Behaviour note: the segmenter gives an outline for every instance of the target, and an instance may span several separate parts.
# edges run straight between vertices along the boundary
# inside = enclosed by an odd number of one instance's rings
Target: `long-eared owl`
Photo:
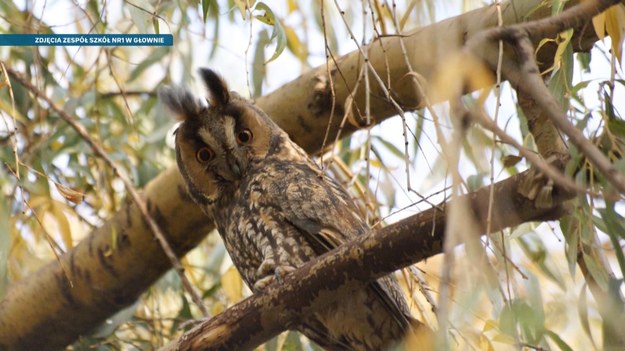
[[[368,231],[368,227],[361,217],[354,203],[345,190],[329,177],[320,175],[320,170],[302,149],[260,109],[234,92],[230,92],[224,80],[212,70],[200,68],[200,74],[208,90],[207,104],[187,90],[179,87],[166,87],[160,91],[160,98],[182,122],[177,130],[175,139],[177,163],[187,185],[190,197],[213,219],[231,257],[246,283],[254,291],[258,291],[308,261]],[[417,322],[411,317],[405,300],[395,279],[389,276],[371,283],[351,296],[309,316],[304,316],[296,329],[323,347],[332,350],[386,350],[401,339]]]

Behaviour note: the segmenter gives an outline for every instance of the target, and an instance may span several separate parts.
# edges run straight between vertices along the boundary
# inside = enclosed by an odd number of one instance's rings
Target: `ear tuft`
[[[210,69],[206,68],[200,68],[199,72],[208,90],[208,100],[211,106],[212,107],[221,108],[225,106],[229,103],[230,99],[230,93],[227,85],[225,81],[217,73]]]
[[[192,94],[191,92],[184,88],[179,86],[166,86],[159,88],[158,95],[160,100],[169,110],[175,114],[177,119],[182,121],[196,117],[201,113],[204,108],[202,105],[201,100]]]

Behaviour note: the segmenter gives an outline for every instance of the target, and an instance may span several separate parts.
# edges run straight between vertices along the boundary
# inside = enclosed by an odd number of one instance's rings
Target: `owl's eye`
[[[196,158],[198,162],[202,163],[206,163],[213,159],[214,155],[214,153],[210,148],[206,147],[201,147],[203,148],[198,149],[196,153]]]
[[[250,143],[253,139],[253,133],[248,129],[242,129],[244,130],[239,131],[237,135],[237,142],[241,145]]]

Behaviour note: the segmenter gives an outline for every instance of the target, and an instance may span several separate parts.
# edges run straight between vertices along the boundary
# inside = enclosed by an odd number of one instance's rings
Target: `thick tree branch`
[[[178,350],[182,351],[199,350],[250,350],[297,322],[298,315],[304,315],[325,306],[339,296],[349,295],[349,291],[367,282],[442,252],[446,221],[446,203],[383,228],[376,230],[308,263],[286,277],[282,285],[273,284],[262,293],[251,296],[208,321],[204,322],[185,334],[176,342],[164,347],[161,351]],[[494,189],[498,205],[493,209],[490,226],[493,232],[529,221],[544,221],[557,219],[565,212],[560,205],[563,201],[572,197],[573,193],[561,191],[558,187],[554,191],[554,206],[549,208],[538,208],[533,201],[517,193],[518,186],[529,177],[534,179],[533,171],[528,171],[495,184]],[[486,228],[490,188],[486,187],[463,197],[470,205],[474,216],[484,232]],[[349,278],[345,279],[347,271]]]

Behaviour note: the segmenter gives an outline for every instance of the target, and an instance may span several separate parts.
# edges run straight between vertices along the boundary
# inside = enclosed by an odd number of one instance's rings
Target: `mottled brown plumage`
[[[189,194],[205,213],[213,218],[235,265],[252,291],[258,291],[313,258],[367,232],[368,228],[346,191],[330,178],[321,175],[318,168],[302,149],[261,110],[249,101],[228,90],[224,81],[211,70],[201,69],[200,74],[208,90],[208,106],[185,89],[173,87],[162,89],[159,97],[182,121],[176,133],[176,152],[178,165],[188,187]],[[303,318],[297,329],[328,350],[383,350],[400,340],[409,329],[412,322],[406,303],[394,278],[385,277],[354,293],[349,299],[338,301],[328,308]]]

